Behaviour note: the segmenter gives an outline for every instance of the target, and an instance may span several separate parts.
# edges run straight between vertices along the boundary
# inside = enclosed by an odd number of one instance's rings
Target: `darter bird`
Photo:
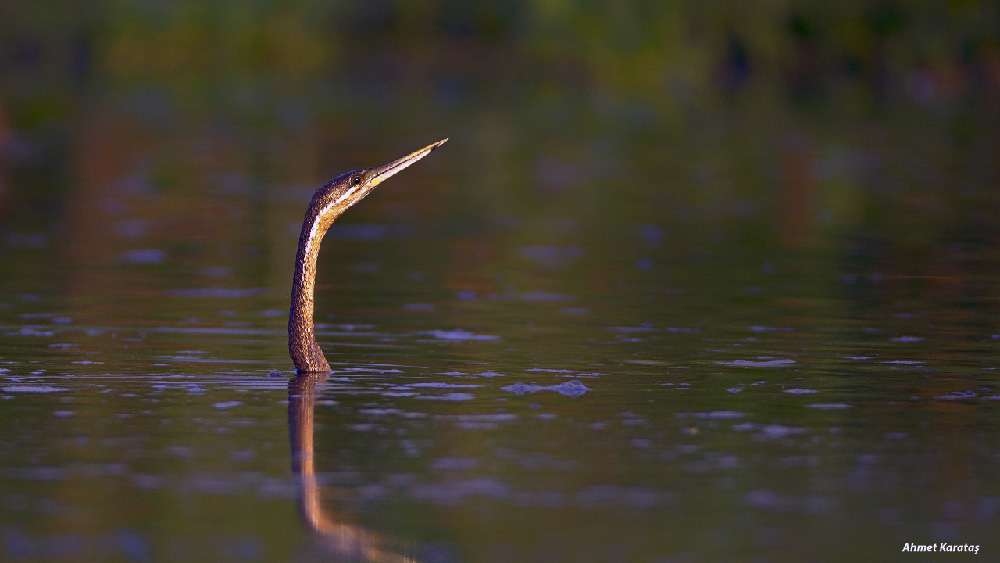
[[[288,343],[290,355],[298,373],[329,372],[330,367],[315,337],[314,320],[314,295],[317,260],[322,239],[334,220],[369,193],[383,181],[424,157],[447,141],[443,139],[422,149],[378,167],[352,171],[336,177],[316,191],[307,210],[303,224],[296,257],[288,327]]]

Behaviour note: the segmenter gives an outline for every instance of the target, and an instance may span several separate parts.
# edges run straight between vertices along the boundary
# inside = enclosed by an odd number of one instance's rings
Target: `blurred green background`
[[[333,174],[444,136],[452,136],[450,174],[465,174],[476,187],[469,213],[531,214],[542,204],[590,222],[619,213],[638,220],[661,220],[679,205],[719,204],[720,225],[755,217],[790,243],[804,243],[818,229],[866,224],[891,231],[894,218],[948,212],[990,226],[997,207],[997,119],[1000,96],[1000,10],[995,2],[564,2],[244,2],[14,2],[0,5],[0,133],[3,174],[0,210],[4,225],[18,217],[56,220],[69,181],[110,171],[93,168],[137,166],[128,158],[142,141],[181,154],[174,169],[154,171],[162,189],[194,189],[207,174],[240,171],[267,182],[314,184]],[[904,185],[881,185],[884,168],[907,170]],[[925,244],[938,228],[908,233]]]

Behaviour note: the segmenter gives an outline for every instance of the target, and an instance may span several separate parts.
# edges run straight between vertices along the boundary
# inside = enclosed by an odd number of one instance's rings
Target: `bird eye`
[[[361,184],[362,183],[362,179],[360,176],[356,175],[351,178],[351,181],[352,185],[357,186]]]

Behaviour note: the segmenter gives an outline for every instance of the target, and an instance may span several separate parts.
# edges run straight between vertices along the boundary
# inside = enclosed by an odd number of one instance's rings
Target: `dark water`
[[[621,223],[604,238],[557,219],[538,231],[504,225],[467,236],[444,234],[404,221],[347,224],[332,231],[321,260],[318,335],[335,370],[327,381],[292,379],[284,329],[295,214],[282,204],[265,207],[280,226],[261,236],[224,215],[211,224],[228,239],[178,231],[136,240],[84,261],[71,258],[75,236],[63,231],[7,236],[6,267],[16,269],[2,297],[0,518],[4,560],[323,560],[336,555],[376,560],[601,561],[819,560],[876,559],[895,556],[905,543],[966,542],[994,551],[1000,501],[995,474],[1000,449],[996,251],[955,243],[936,251],[933,271],[879,257],[864,242],[822,241],[806,251],[715,233],[674,237],[675,224]],[[438,162],[408,172],[348,215],[377,216],[379,196],[418,191],[428,181],[447,182],[447,151],[438,152]],[[92,219],[100,237],[128,222],[183,222],[218,202],[191,197],[175,217]],[[286,207],[301,207],[307,192],[299,189]],[[262,241],[252,251],[231,238]]]
[[[460,26],[435,44],[412,34],[406,47],[346,47],[340,74],[324,76],[313,59],[281,58],[277,74],[257,80],[170,58],[203,48],[179,26],[176,50],[159,49],[148,29],[116,44],[127,18],[93,32],[91,50],[66,47],[95,66],[57,79],[35,68],[27,46],[0,60],[20,77],[0,88],[0,561],[769,561],[920,560],[902,550],[908,543],[978,545],[980,560],[1000,558],[1000,384],[1000,132],[993,67],[971,55],[957,70],[932,57],[893,86],[872,87],[861,77],[827,76],[825,95],[809,94],[809,73],[786,84],[758,62],[745,89],[735,74],[728,94],[680,72],[668,81],[634,78],[601,52],[528,41],[519,51],[469,38]],[[294,378],[285,333],[295,243],[308,198],[321,182],[351,168],[377,165],[444,137],[450,143],[380,187],[333,226],[321,252],[316,316],[319,339],[334,370],[329,378]],[[558,58],[579,51],[601,63],[580,67]],[[310,53],[310,36],[295,35],[292,53]]]

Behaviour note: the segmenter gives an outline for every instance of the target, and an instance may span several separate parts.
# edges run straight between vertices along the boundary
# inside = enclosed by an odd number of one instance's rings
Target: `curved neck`
[[[289,351],[298,372],[329,372],[330,368],[315,338],[314,317],[314,296],[317,260],[322,239],[336,215],[330,212],[330,207],[321,208],[315,197],[308,210],[302,227],[295,264],[288,329],[289,337]]]

